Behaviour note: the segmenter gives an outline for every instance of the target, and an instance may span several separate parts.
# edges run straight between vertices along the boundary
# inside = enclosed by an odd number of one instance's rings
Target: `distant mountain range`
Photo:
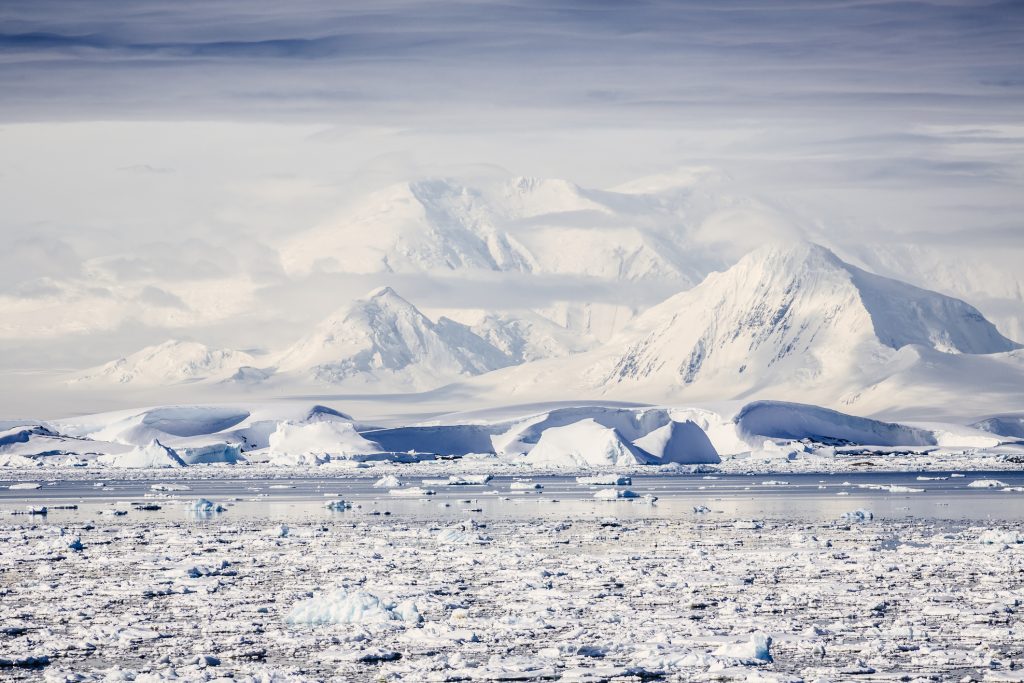
[[[844,262],[823,246],[803,243],[758,249],[731,267],[647,310],[606,343],[598,345],[536,313],[486,315],[477,325],[467,325],[442,317],[433,321],[389,287],[382,288],[338,310],[289,347],[263,357],[186,342],[166,342],[75,376],[78,382],[157,386],[182,382],[264,384],[268,390],[285,391],[298,387],[333,387],[353,391],[426,391],[454,382],[488,395],[573,398],[578,397],[721,400],[766,397],[817,402],[826,405],[871,406],[955,377],[963,392],[978,384],[1000,385],[1024,374],[1021,346],[1003,335],[976,309],[963,301],[867,272]]]

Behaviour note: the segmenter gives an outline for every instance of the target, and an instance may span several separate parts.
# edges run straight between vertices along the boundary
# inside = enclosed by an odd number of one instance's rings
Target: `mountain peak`
[[[254,358],[247,353],[230,349],[212,349],[199,342],[171,339],[158,344],[146,347],[136,352],[98,367],[86,370],[73,379],[73,382],[163,385],[220,376],[234,372],[240,367],[255,364]]]
[[[369,293],[366,299],[358,300],[340,309],[320,323],[313,332],[294,344],[281,355],[277,365],[278,371],[306,375],[319,382],[331,384],[372,385],[419,389],[431,388],[461,376],[478,374],[509,364],[504,355],[465,326],[445,318],[435,323],[390,287],[382,287]]]
[[[855,383],[882,371],[902,347],[922,347],[946,353],[987,354],[1013,350],[1020,346],[1001,335],[975,308],[960,300],[866,272],[841,260],[829,249],[813,243],[766,246],[747,255],[727,271],[712,274],[698,286],[673,297],[643,314],[632,327],[625,347],[604,375],[603,384],[655,381],[685,386],[728,386],[740,396],[770,386],[791,385],[808,388],[851,380]]]
[[[369,301],[374,300],[396,300],[408,305],[411,305],[403,298],[390,286],[382,286],[372,290],[366,295],[365,300]]]
[[[806,241],[785,242],[778,242],[767,244],[754,250],[741,259],[739,264],[754,265],[752,264],[768,265],[776,267],[785,266],[791,271],[807,269],[840,268],[847,266],[832,250],[817,243]]]

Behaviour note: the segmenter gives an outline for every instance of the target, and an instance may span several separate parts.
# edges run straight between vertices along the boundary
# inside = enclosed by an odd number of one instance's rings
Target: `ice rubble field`
[[[452,520],[374,516],[354,509],[288,527],[223,514],[165,523],[141,522],[135,516],[56,527],[32,518],[7,518],[0,527],[0,676],[14,680],[277,680],[765,680],[1024,680],[1024,538],[1018,522],[971,527],[957,522],[880,520],[856,509],[834,521],[803,519],[753,520],[700,511],[674,519]],[[605,503],[610,513],[638,502]]]

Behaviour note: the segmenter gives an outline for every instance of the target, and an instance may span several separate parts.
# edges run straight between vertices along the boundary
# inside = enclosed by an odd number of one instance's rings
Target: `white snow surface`
[[[339,421],[320,422],[302,423],[282,422],[270,436],[268,453],[272,461],[298,456],[321,456],[333,459],[346,459],[356,456],[382,452],[381,446],[362,437],[351,423]]]
[[[98,457],[97,461],[102,464],[114,467],[127,468],[166,468],[185,467],[186,463],[181,458],[175,450],[164,445],[157,440],[153,440],[145,446],[134,448],[126,452],[114,454],[105,454]]]

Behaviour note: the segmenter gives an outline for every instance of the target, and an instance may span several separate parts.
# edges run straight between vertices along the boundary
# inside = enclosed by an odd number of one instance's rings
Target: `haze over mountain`
[[[977,390],[995,401],[1012,400],[1015,381],[1024,377],[1021,345],[1001,334],[978,310],[966,302],[873,274],[845,262],[819,244],[801,243],[759,248],[729,268],[645,311],[601,346],[537,313],[489,314],[472,327],[441,316],[434,321],[389,287],[381,288],[335,312],[286,348],[259,357],[174,342],[152,348],[79,375],[78,380],[163,385],[200,381],[225,396],[235,384],[259,395],[299,393],[319,387],[319,391],[420,392],[455,383],[481,400],[622,399],[672,402],[769,398],[804,401],[868,412],[893,408],[911,391],[918,407],[946,399],[936,384],[956,384],[961,392]],[[930,399],[922,388],[933,387]]]

